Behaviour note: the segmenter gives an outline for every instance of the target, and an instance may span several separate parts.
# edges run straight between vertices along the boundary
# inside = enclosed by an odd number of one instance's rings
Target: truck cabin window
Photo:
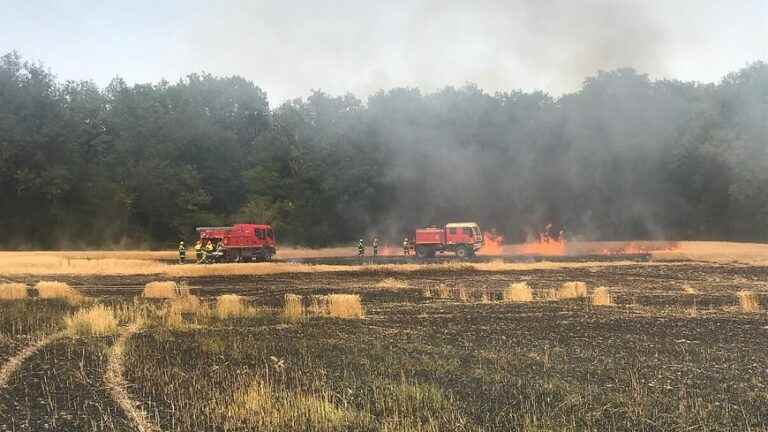
[[[257,239],[262,240],[264,239],[264,231],[261,229],[257,229],[259,228],[255,229],[255,234]]]
[[[469,236],[473,236],[473,232],[472,228],[466,227],[462,229],[464,230],[463,231],[464,235]]]
[[[456,228],[449,228],[449,234],[454,235],[456,234]]]

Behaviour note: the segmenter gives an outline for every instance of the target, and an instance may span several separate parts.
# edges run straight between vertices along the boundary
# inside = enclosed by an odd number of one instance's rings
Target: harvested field
[[[140,404],[142,422],[165,431],[233,430],[304,431],[456,430],[461,431],[558,430],[654,431],[659,430],[768,430],[768,268],[741,262],[654,261],[640,262],[479,263],[390,266],[350,266],[340,271],[308,271],[312,266],[277,262],[282,271],[262,272],[258,264],[245,264],[240,271],[226,273],[213,266],[198,266],[213,271],[197,273],[197,266],[162,266],[195,269],[184,276],[73,274],[54,277],[113,311],[119,335],[93,335],[57,339],[33,352],[15,367],[0,395],[0,430],[136,430],[136,413],[126,414],[126,403]],[[38,299],[31,289],[29,298],[0,302],[0,367],[37,340],[64,331],[65,317],[87,314],[95,304],[72,304],[62,299]],[[196,294],[167,299],[143,297],[144,285],[157,279],[182,283]],[[32,285],[52,275],[24,276],[2,275],[7,281]],[[147,326],[123,331],[138,318]]]

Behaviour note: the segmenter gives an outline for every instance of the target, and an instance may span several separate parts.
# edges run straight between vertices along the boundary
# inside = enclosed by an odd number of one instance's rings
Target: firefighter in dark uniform
[[[365,255],[365,248],[364,243],[362,238],[359,240],[357,248],[358,248],[358,256],[362,256],[361,257]]]
[[[372,245],[373,249],[373,256],[374,258],[378,256],[378,251],[379,241],[378,237],[374,237]]]
[[[179,264],[184,264],[186,256],[186,249],[182,240],[179,244],[178,250],[179,254]]]

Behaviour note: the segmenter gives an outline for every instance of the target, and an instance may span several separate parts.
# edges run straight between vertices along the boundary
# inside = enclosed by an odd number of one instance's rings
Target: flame
[[[403,249],[404,248],[390,245],[384,245],[379,247],[379,251],[378,252],[379,256],[396,256],[403,255]]]
[[[561,256],[566,255],[566,245],[565,232],[561,230],[557,235],[552,232],[552,224],[547,224],[544,230],[536,235],[536,240],[527,242],[521,245],[520,249],[520,253],[527,255]]]
[[[501,255],[503,252],[503,247],[504,237],[494,231],[488,232],[483,232],[483,245],[478,252],[484,255]]]

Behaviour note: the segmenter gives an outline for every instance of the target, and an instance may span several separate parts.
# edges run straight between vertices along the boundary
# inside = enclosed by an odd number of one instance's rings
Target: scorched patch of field
[[[56,276],[83,296],[78,300],[32,298],[0,301],[0,339],[4,365],[41,337],[64,334],[65,321],[114,319],[115,334],[94,337],[83,324],[24,357],[0,392],[0,430],[164,430],[168,431],[225,430],[421,431],[594,430],[766,430],[768,426],[768,284],[768,267],[678,261],[665,263],[484,263],[405,267],[365,266],[339,271],[276,272],[259,274],[188,273],[184,276],[72,274]],[[14,280],[33,286],[44,276],[27,275]]]

